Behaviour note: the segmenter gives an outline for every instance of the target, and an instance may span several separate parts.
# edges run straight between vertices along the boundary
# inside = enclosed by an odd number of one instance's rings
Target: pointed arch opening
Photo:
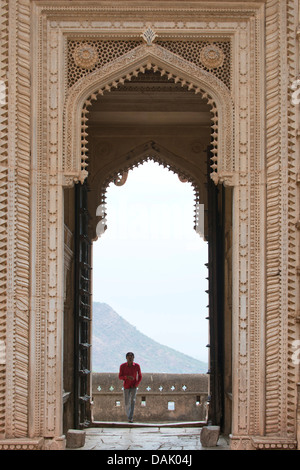
[[[93,362],[95,372],[114,372],[125,359],[126,350],[135,350],[136,361],[141,363],[144,373],[193,374],[206,374],[208,369],[208,357],[207,286],[207,243],[194,231],[194,190],[187,180],[183,183],[174,172],[152,159],[143,162],[118,180],[110,183],[106,192],[106,213],[107,229],[97,241],[93,243],[93,300],[98,303],[94,312],[94,323],[96,331],[97,350],[94,351]],[[103,303],[107,304],[117,313],[131,324],[126,326],[123,337],[113,338],[105,344],[99,343],[100,323],[108,334],[107,318],[103,320]],[[100,359],[108,352],[109,360],[105,365]],[[116,327],[118,318],[112,314]],[[136,333],[131,326],[137,327]]]
[[[205,239],[205,227],[207,227],[207,218],[203,209],[207,202],[207,196],[205,187],[207,175],[207,162],[206,158],[200,158],[198,165],[169,149],[154,140],[150,140],[134,147],[135,143],[133,143],[133,147],[122,155],[114,159],[113,165],[107,165],[90,178],[90,182],[98,196],[94,201],[93,212],[96,216],[95,228],[91,236],[94,241],[103,234],[107,227],[106,222],[106,207],[107,189],[112,182],[118,187],[126,184],[129,172],[148,162],[156,163],[167,170],[177,175],[178,179],[181,183],[189,183],[193,191],[193,204],[194,210],[193,227],[197,233]],[[192,143],[195,153],[204,153],[205,149],[201,152],[201,143],[198,141]],[[209,132],[205,132],[207,138]],[[202,219],[200,219],[200,211]]]

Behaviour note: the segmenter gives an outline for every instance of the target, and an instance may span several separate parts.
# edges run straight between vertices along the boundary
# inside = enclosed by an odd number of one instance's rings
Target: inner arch
[[[211,115],[211,106],[201,94],[196,94],[167,76],[162,76],[160,72],[152,69],[139,74],[129,81],[105,93],[98,99],[93,101],[89,106],[86,146],[88,150],[88,183],[96,197],[90,212],[93,219],[100,204],[105,204],[105,195],[108,184],[116,179],[122,174],[148,160],[155,161],[177,174],[182,181],[188,180],[193,186],[195,193],[195,210],[198,203],[207,205],[207,192],[206,188],[207,176],[211,171],[211,162],[207,156],[207,148],[212,142]],[[94,228],[99,219],[94,219]],[[90,238],[95,239],[95,230]]]
[[[190,183],[193,189],[194,195],[194,229],[205,238],[204,233],[204,222],[202,226],[199,220],[199,204],[207,204],[206,190],[205,185],[199,185],[199,181],[203,181],[204,174],[200,168],[190,163],[181,156],[163,147],[155,141],[148,141],[132,149],[117,159],[117,161],[107,166],[103,171],[103,177],[98,173],[92,178],[97,187],[96,192],[101,195],[99,201],[100,205],[96,211],[96,215],[100,217],[100,221],[98,222],[96,232],[96,238],[100,236],[106,228],[103,222],[105,218],[106,208],[105,209],[107,189],[112,181],[117,187],[126,184],[129,173],[135,168],[147,162],[151,161],[157,163],[168,170],[176,174],[182,183]]]

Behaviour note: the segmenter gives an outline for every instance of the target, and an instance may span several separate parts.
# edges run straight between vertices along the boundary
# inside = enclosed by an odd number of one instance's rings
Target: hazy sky
[[[207,243],[194,231],[194,192],[190,183],[181,183],[176,175],[154,162],[148,162],[129,172],[126,184],[122,186],[110,185],[107,192],[107,230],[93,245],[93,295],[94,301],[105,302],[140,331],[155,340],[200,360],[207,362],[208,322],[205,318],[208,314],[208,298],[206,293],[208,272],[205,264],[207,260]]]

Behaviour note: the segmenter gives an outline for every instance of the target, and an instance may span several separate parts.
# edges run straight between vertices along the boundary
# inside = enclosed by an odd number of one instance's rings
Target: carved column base
[[[297,441],[294,439],[285,438],[277,437],[259,436],[255,437],[247,436],[236,436],[230,435],[230,446],[232,450],[297,450]]]
[[[251,438],[248,436],[238,436],[230,435],[230,449],[233,450],[254,450],[255,448],[253,446]]]
[[[43,450],[65,450],[66,448],[66,438],[64,435],[62,436],[51,439],[45,439],[44,444]]]
[[[275,437],[262,437],[258,436],[260,437],[253,437],[252,440],[254,448],[260,450],[296,450],[297,448],[297,441],[294,439]]]
[[[64,435],[60,437],[51,439],[46,439],[42,437],[38,438],[16,438],[6,439],[0,440],[0,451],[3,450],[66,450],[66,439]]]
[[[44,439],[42,438],[33,439],[27,438],[14,438],[10,439],[6,439],[0,440],[0,450],[42,450],[44,447]]]

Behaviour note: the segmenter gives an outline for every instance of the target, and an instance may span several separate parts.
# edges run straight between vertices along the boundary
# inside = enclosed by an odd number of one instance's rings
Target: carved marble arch
[[[63,161],[64,187],[70,186],[75,182],[83,182],[88,174],[88,120],[89,106],[102,95],[135,76],[148,70],[158,71],[186,88],[202,95],[211,109],[211,143],[212,147],[211,168],[211,176],[216,184],[220,182],[231,184],[231,179],[234,171],[233,144],[234,140],[233,103],[230,92],[224,83],[215,76],[156,44],[142,45],[79,80],[69,91],[66,100],[64,111],[64,138]]]
[[[190,183],[194,192],[194,229],[202,236],[206,237],[202,224],[199,224],[199,204],[207,205],[207,190],[203,183],[206,178],[201,169],[193,164],[154,141],[150,140],[125,153],[105,167],[100,170],[89,178],[89,184],[90,188],[97,196],[89,202],[92,232],[91,237],[95,242],[106,229],[106,196],[108,187],[112,182],[118,186],[125,184],[130,171],[146,162],[151,161],[155,162],[177,175],[180,183]],[[208,223],[204,220],[204,229]]]

